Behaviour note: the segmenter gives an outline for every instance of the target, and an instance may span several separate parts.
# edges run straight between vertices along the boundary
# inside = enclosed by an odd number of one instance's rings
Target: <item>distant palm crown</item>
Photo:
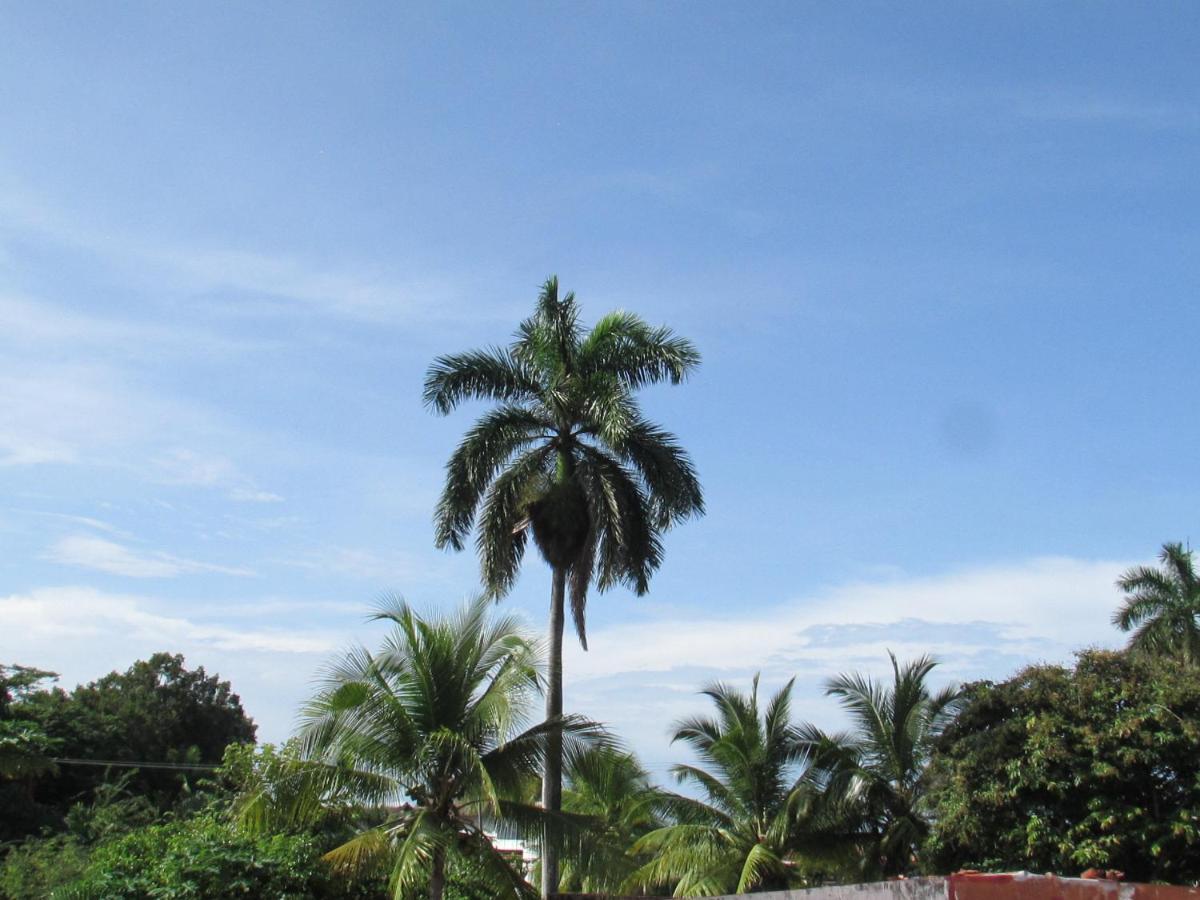
[[[1149,656],[1172,656],[1189,665],[1200,665],[1200,577],[1196,572],[1191,550],[1176,542],[1164,544],[1160,553],[1161,567],[1136,566],[1126,571],[1117,581],[1117,587],[1127,595],[1125,601],[1112,617],[1113,624],[1123,631],[1132,631],[1129,647],[1136,652]]]
[[[675,821],[640,838],[633,851],[649,857],[649,861],[628,879],[626,887],[642,889],[661,884],[673,885],[676,896],[706,896],[786,888],[802,883],[803,873],[796,864],[809,836],[806,822],[808,749],[790,718],[792,681],[788,681],[760,710],[757,674],[747,695],[723,683],[710,684],[702,692],[716,705],[716,717],[697,716],[677,722],[673,740],[688,743],[701,765],[680,764],[672,767],[676,779],[697,789],[703,799],[667,794],[667,802]]]
[[[439,357],[427,373],[424,395],[426,404],[444,415],[468,398],[496,401],[500,404],[479,419],[448,461],[445,486],[435,513],[436,545],[461,549],[478,516],[477,544],[485,587],[494,596],[504,595],[515,581],[531,529],[540,552],[551,566],[568,573],[572,614],[581,642],[586,649],[585,615],[588,586],[594,575],[600,591],[622,582],[641,595],[662,559],[662,533],[675,523],[703,512],[703,499],[694,467],[674,436],[645,419],[632,394],[638,387],[666,380],[677,385],[700,361],[692,343],[623,310],[607,314],[587,333],[579,324],[579,309],[572,292],[560,298],[556,277],[544,283],[534,315],[522,322],[511,345]]]

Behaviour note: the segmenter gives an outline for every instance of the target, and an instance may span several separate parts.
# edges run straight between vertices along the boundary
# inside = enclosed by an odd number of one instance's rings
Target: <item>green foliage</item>
[[[257,833],[302,833],[336,829],[356,808],[353,804],[325,795],[315,802],[304,779],[297,776],[301,761],[298,741],[292,740],[283,746],[234,744],[227,748],[219,774],[219,781],[234,797],[234,808],[240,810],[244,822]]]
[[[1157,569],[1139,565],[1124,573],[1116,584],[1126,595],[1125,603],[1113,614],[1113,624],[1124,632],[1132,631],[1129,647],[1132,652],[1156,656],[1170,656],[1188,665],[1200,665],[1200,579],[1196,573],[1191,551],[1178,543],[1163,544],[1160,555],[1161,567]]]
[[[356,804],[388,810],[385,822],[363,829],[326,855],[338,870],[354,873],[387,873],[397,896],[413,896],[427,880],[440,884],[448,865],[457,865],[491,887],[492,897],[527,897],[531,889],[494,849],[478,823],[483,815],[507,828],[544,828],[546,814],[518,796],[543,760],[550,734],[562,734],[568,747],[593,745],[603,737],[596,726],[571,718],[522,729],[538,689],[538,654],[511,617],[489,617],[490,603],[481,597],[453,616],[440,619],[422,617],[402,602],[378,615],[395,626],[379,654],[356,649],[329,667],[323,689],[304,708],[298,759],[277,768],[268,760],[260,787],[245,796],[239,807],[240,820],[249,828],[263,832],[318,820],[322,810]]]
[[[673,768],[677,779],[700,790],[702,801],[674,794],[666,798],[675,823],[652,831],[634,844],[633,851],[652,858],[629,879],[630,887],[649,888],[664,883],[674,886],[675,896],[708,896],[805,886],[807,855],[816,849],[809,813],[812,794],[806,779],[807,748],[797,728],[790,722],[791,681],[760,711],[757,675],[748,696],[718,682],[702,691],[717,706],[715,718],[697,717],[678,722],[673,740],[686,742],[699,758],[702,766],[678,765]]]
[[[478,514],[478,545],[485,587],[498,596],[512,587],[524,553],[529,525],[543,557],[555,568],[570,572],[571,603],[576,629],[586,648],[585,610],[588,587],[594,576],[601,591],[620,582],[642,595],[662,558],[661,535],[668,527],[703,511],[702,493],[691,461],[672,435],[645,419],[633,395],[643,385],[666,381],[677,384],[699,364],[699,356],[690,342],[625,312],[609,313],[586,334],[579,322],[579,308],[572,293],[560,298],[556,277],[545,282],[534,315],[522,322],[511,346],[439,357],[430,368],[425,383],[425,402],[444,415],[466,400],[481,399],[501,404],[480,418],[448,461],[445,486],[435,514],[437,545],[461,550]]]
[[[54,673],[22,666],[0,666],[0,841],[11,840],[34,832],[53,823],[57,816],[35,800],[35,786],[38,779],[56,770],[50,758],[60,751],[62,742],[49,734],[41,722],[24,715],[24,705],[30,696],[44,690],[43,683],[57,677]]]
[[[0,898],[7,900],[46,900],[81,876],[87,865],[90,850],[72,835],[59,835],[42,839],[30,839],[10,849],[0,860]]]
[[[937,663],[925,656],[901,666],[889,652],[894,676],[890,687],[852,672],[828,680],[826,693],[837,698],[855,725],[849,733],[829,734],[807,725],[801,730],[813,753],[813,779],[820,785],[823,810],[854,848],[860,860],[854,875],[865,880],[902,875],[915,869],[916,855],[929,830],[926,769],[936,741],[958,712],[961,694],[952,686],[933,694],[926,681]]]
[[[1089,867],[1121,869],[1130,880],[1186,883],[1200,879],[1200,688],[1193,670],[1167,661],[1099,651],[1080,652],[1074,669],[1036,665],[999,684],[982,682],[967,687],[968,704],[940,743],[933,768],[935,825],[928,846],[927,869],[945,871],[964,866],[1002,870],[1023,869],[1075,874]]]
[[[57,673],[18,665],[8,666],[0,664],[0,719],[10,718],[12,706],[34,693],[44,689],[41,682],[57,680]]]
[[[0,779],[17,780],[32,779],[55,770],[51,758],[61,745],[61,741],[51,738],[37,722],[0,718]]]
[[[665,824],[661,813],[666,803],[664,794],[651,784],[649,776],[633,754],[611,747],[596,747],[570,760],[567,769],[567,785],[563,797],[563,810],[586,818],[587,838],[564,854],[561,873],[561,890],[618,894],[624,882],[647,860],[641,860],[629,850],[638,839]]]
[[[182,656],[160,653],[70,692],[41,686],[51,674],[21,667],[0,667],[0,762],[11,774],[19,764],[26,775],[20,789],[0,783],[0,840],[18,839],[46,826],[61,828],[67,811],[80,799],[92,796],[97,787],[112,779],[104,766],[45,765],[47,757],[141,762],[218,763],[228,743],[253,742],[255,729],[228,683],[199,669],[187,670]],[[150,799],[162,810],[189,798],[197,779],[190,772],[148,769],[138,770],[126,785],[129,791]]]
[[[214,816],[204,815],[188,820],[144,827],[95,850],[82,877],[60,893],[64,900],[99,898],[106,900],[223,900],[235,898],[258,897],[328,900],[377,896],[371,886],[336,877],[320,858],[320,847],[314,838],[304,835],[247,836]]]
[[[67,712],[76,722],[76,739],[99,758],[214,763],[219,762],[228,743],[253,743],[256,731],[228,682],[207,675],[203,667],[188,671],[181,655],[157,653],[148,660],[137,662],[124,673],[110,673],[97,681],[74,689]]]
[[[127,792],[134,773],[127,772],[114,782],[98,785],[90,802],[77,802],[69,810],[63,823],[64,833],[40,838],[30,838],[11,848],[0,864],[0,897],[23,898],[43,898],[70,884],[83,873],[94,845],[117,839],[134,829],[151,824],[158,818],[158,810],[147,798]]]
[[[65,833],[86,845],[95,844],[121,835],[135,828],[153,823],[159,817],[159,810],[147,797],[129,791],[135,775],[134,771],[126,771],[114,781],[100,784],[95,789],[90,803],[78,802],[71,807],[64,819]]]

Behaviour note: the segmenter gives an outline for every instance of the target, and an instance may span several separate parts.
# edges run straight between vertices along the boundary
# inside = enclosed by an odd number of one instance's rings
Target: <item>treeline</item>
[[[535,896],[536,870],[496,848],[495,837],[521,837],[535,850],[556,841],[563,890],[704,896],[978,868],[1078,873],[1087,868],[1118,869],[1130,880],[1194,883],[1200,878],[1200,690],[1193,643],[1200,593],[1189,550],[1168,544],[1159,567],[1134,569],[1120,580],[1127,599],[1113,620],[1133,634],[1127,651],[1082,650],[1072,666],[1032,665],[1005,681],[933,688],[933,660],[896,661],[883,681],[845,672],[824,686],[845,707],[852,727],[836,734],[793,719],[790,682],[768,697],[757,686],[709,685],[702,690],[708,710],[675,724],[674,739],[691,750],[692,761],[673,767],[680,790],[658,786],[612,733],[579,715],[546,720],[535,710],[545,679],[537,642],[482,600],[448,616],[422,616],[404,604],[381,612],[393,631],[378,652],[357,651],[331,663],[294,739],[281,748],[253,746],[254,728],[228,684],[165,653],[69,692],[51,686],[51,673],[14,666],[0,668],[0,826],[6,852],[0,865],[0,894],[7,898],[448,897],[464,900]],[[561,812],[539,803],[540,771],[552,752],[562,752],[566,777]],[[78,764],[84,760],[131,763],[131,767]]]

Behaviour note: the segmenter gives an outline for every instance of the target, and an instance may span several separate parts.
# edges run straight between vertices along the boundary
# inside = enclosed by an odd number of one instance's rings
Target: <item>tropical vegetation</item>
[[[938,744],[930,769],[932,829],[923,863],[927,871],[953,871],[960,867],[1076,874],[1089,868],[1123,871],[1127,880],[1193,883],[1200,879],[1200,687],[1193,670],[1168,657],[1090,650],[1079,653],[1074,666],[1034,665],[999,683],[981,682],[966,686],[964,707]]]
[[[632,848],[638,839],[664,825],[668,814],[669,796],[657,787],[633,753],[615,746],[599,746],[568,759],[563,804],[563,810],[580,817],[586,822],[587,838],[573,847],[563,860],[560,885],[563,890],[599,893],[618,893],[644,860]]]
[[[856,857],[863,880],[907,874],[920,870],[920,851],[930,827],[926,772],[938,739],[957,714],[960,695],[955,685],[934,692],[927,681],[937,663],[927,655],[901,665],[889,652],[893,675],[890,686],[858,673],[845,673],[828,680],[826,693],[839,701],[854,723],[851,731],[830,734],[810,725],[801,730],[812,753],[814,779],[819,783],[824,804],[832,817],[846,823],[843,835],[857,847]]]
[[[497,851],[482,825],[544,831],[550,814],[522,800],[522,790],[544,761],[552,733],[572,749],[604,744],[602,730],[573,715],[524,727],[541,682],[538,651],[511,616],[489,618],[487,600],[481,597],[444,619],[423,616],[401,601],[377,614],[394,628],[378,653],[356,649],[329,667],[323,688],[305,708],[299,736],[300,758],[292,771],[295,782],[284,804],[272,790],[251,795],[239,811],[242,822],[262,830],[310,820],[332,798],[342,804],[348,799],[386,814],[325,855],[335,869],[358,875],[385,871],[392,895],[405,898],[426,884],[430,900],[443,898],[450,858],[487,881],[495,898],[534,896],[523,876]]]
[[[663,531],[705,510],[700,485],[691,460],[673,436],[643,416],[633,392],[664,380],[678,385],[701,361],[694,346],[665,327],[653,327],[628,311],[611,312],[586,331],[580,322],[580,308],[572,292],[561,296],[556,276],[544,282],[534,314],[521,323],[510,346],[438,357],[426,375],[425,403],[439,414],[448,414],[466,400],[483,400],[498,404],[477,421],[447,462],[444,488],[435,513],[437,546],[461,550],[474,525],[485,589],[498,598],[514,585],[530,534],[552,572],[546,719],[553,720],[562,715],[562,643],[568,591],[575,631],[586,650],[586,600],[593,578],[600,591],[621,583],[640,595],[648,590],[651,576],[663,561]],[[551,813],[561,809],[562,753],[552,737],[543,775],[542,804]],[[542,851],[542,893],[552,893],[558,886],[557,850],[552,840]]]
[[[672,768],[679,790],[660,788],[616,738],[576,715],[546,722],[531,713],[545,679],[541,647],[481,598],[449,616],[422,615],[399,601],[379,613],[392,630],[379,651],[355,650],[332,662],[295,738],[282,747],[257,747],[243,739],[254,724],[229,714],[236,699],[225,683],[164,654],[69,693],[50,686],[51,673],[11,665],[0,671],[0,734],[41,734],[37,748],[26,742],[0,775],[0,817],[12,832],[32,809],[42,813],[40,830],[16,834],[0,851],[0,898],[304,897],[374,900],[423,897],[464,900],[533,896],[534,867],[497,848],[498,835],[544,846],[548,821],[555,820],[565,889],[699,896],[973,868],[1076,872],[1089,868],[1122,870],[1131,879],[1196,883],[1200,872],[1200,688],[1178,645],[1081,652],[1074,666],[1032,665],[1005,682],[933,687],[933,659],[890,660],[890,679],[843,672],[825,684],[851,721],[849,731],[827,731],[793,718],[790,681],[763,701],[756,678],[745,692],[725,683],[703,688],[712,712],[676,722],[675,739],[691,756]],[[170,769],[84,767],[85,782],[53,742],[72,740],[73,753],[99,758],[77,733],[62,730],[61,711],[75,697],[89,698],[81,709],[112,711],[85,721],[117,727],[143,709],[171,710],[177,722],[229,722],[229,742],[219,763],[186,762],[206,753],[173,726]],[[562,812],[547,812],[533,801],[552,732],[564,739],[567,778]],[[96,749],[113,753],[115,737],[96,727]],[[84,791],[61,802],[68,784],[84,784]]]
[[[1072,666],[1033,665],[1004,681],[935,686],[935,659],[890,660],[890,679],[845,671],[824,683],[850,727],[834,731],[794,718],[791,679],[761,701],[757,675],[746,691],[719,681],[700,690],[712,710],[676,721],[673,740],[687,756],[672,768],[676,791],[660,786],[615,734],[563,706],[562,646],[567,604],[586,651],[588,591],[622,585],[643,595],[663,560],[666,531],[705,510],[697,472],[677,438],[643,415],[634,394],[650,384],[683,381],[700,362],[691,342],[620,310],[584,328],[576,300],[551,277],[509,346],[438,357],[426,375],[424,399],[445,415],[469,400],[491,403],[450,456],[434,519],[437,545],[461,551],[473,532],[484,593],[450,614],[423,613],[396,599],[375,616],[390,629],[380,648],[351,650],[330,662],[293,738],[281,747],[255,745],[256,729],[229,683],[164,652],[67,692],[51,671],[0,664],[0,900],[281,897],[338,900],[489,900],[549,895],[558,890],[706,897],[973,868],[1049,870],[1116,869],[1133,879],[1200,884],[1200,586],[1191,551],[1178,543],[1163,544],[1158,566],[1131,567],[1116,583],[1124,597],[1112,623],[1130,638],[1124,652],[1084,650]],[[551,570],[549,639],[544,646],[491,606],[514,586],[530,536]]]
[[[1132,631],[1130,649],[1152,656],[1169,655],[1189,666],[1200,665],[1200,581],[1197,575],[1191,550],[1178,543],[1163,544],[1160,556],[1161,567],[1136,566],[1124,573],[1116,584],[1126,595],[1125,601],[1113,615],[1113,624],[1124,632]]]
[[[677,723],[673,740],[688,744],[700,763],[673,766],[676,781],[697,790],[699,797],[677,794],[669,798],[674,820],[639,839],[631,849],[650,858],[629,880],[631,886],[645,888],[667,882],[677,896],[708,896],[806,885],[808,872],[803,865],[806,850],[816,849],[810,818],[812,794],[806,780],[809,758],[808,749],[790,714],[792,682],[788,682],[760,709],[757,676],[748,694],[720,682],[702,689],[715,708],[715,715],[691,717]]]

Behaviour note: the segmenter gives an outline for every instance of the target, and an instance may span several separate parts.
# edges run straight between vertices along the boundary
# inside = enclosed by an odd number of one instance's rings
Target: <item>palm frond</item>
[[[545,415],[522,406],[504,405],[485,414],[467,434],[447,463],[445,485],[435,511],[435,543],[440,548],[449,546],[456,550],[463,549],[465,536],[470,530],[481,498],[500,470],[517,454],[549,438],[554,426]]]
[[[425,380],[423,399],[427,406],[442,414],[448,414],[462,401],[470,399],[492,400],[509,403],[536,402],[540,397],[539,385],[535,375],[523,361],[504,349],[491,348],[438,357],[431,366]]]
[[[598,321],[579,350],[580,369],[587,374],[600,373],[615,376],[632,389],[666,380],[677,385],[700,364],[700,354],[690,342],[675,335],[669,328],[648,326],[639,316],[623,311],[615,311]]]
[[[1195,571],[1191,552],[1179,543],[1168,543],[1163,545],[1159,556],[1161,567],[1136,566],[1129,569],[1118,579],[1117,585],[1126,595],[1123,604],[1113,613],[1112,622],[1120,630],[1132,633],[1128,646],[1134,652],[1151,655],[1173,655],[1187,665],[1200,664],[1200,582]]]
[[[540,478],[546,478],[546,469],[552,455],[549,447],[538,447],[524,454],[492,482],[482,511],[477,541],[484,583],[489,594],[497,597],[506,594],[516,579],[527,539],[527,532],[517,527],[523,517],[523,504]]]
[[[599,589],[604,590],[616,583],[624,583],[638,595],[648,592],[650,576],[662,563],[662,545],[659,530],[650,522],[648,502],[632,473],[601,449],[583,446],[578,474],[589,500],[589,513],[597,518],[601,534],[597,564]]]

